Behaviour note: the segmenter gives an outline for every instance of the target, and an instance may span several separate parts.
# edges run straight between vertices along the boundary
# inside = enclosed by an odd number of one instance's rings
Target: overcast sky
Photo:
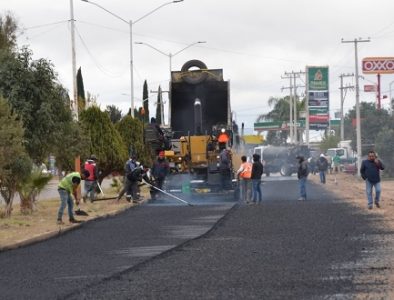
[[[133,40],[149,44],[167,54],[174,53],[197,41],[204,41],[208,43],[192,46],[172,58],[172,70],[180,70],[183,64],[190,59],[200,59],[210,68],[223,70],[225,79],[230,81],[232,110],[236,112],[237,123],[245,122],[245,128],[252,128],[257,116],[271,110],[267,103],[270,97],[284,97],[289,91],[280,89],[289,85],[288,80],[281,79],[285,72],[305,70],[305,65],[328,65],[330,69],[330,108],[331,116],[340,109],[339,77],[340,73],[354,73],[355,67],[353,44],[343,44],[340,39],[371,38],[371,43],[359,43],[359,60],[368,56],[394,56],[394,1],[340,0],[318,1],[314,0],[184,0],[184,2],[168,5],[136,23],[133,28]],[[97,97],[102,109],[113,104],[126,113],[130,106],[129,29],[128,25],[97,7],[79,0],[74,0],[74,12],[76,23],[76,51],[77,67],[81,66],[86,90]],[[24,32],[19,37],[19,45],[27,45],[34,53],[34,58],[46,58],[52,61],[59,76],[59,81],[72,92],[72,77],[70,20],[70,0],[0,0],[1,15],[11,10]],[[149,90],[156,90],[160,84],[164,90],[168,90],[169,74],[169,57],[143,45],[133,45],[134,55],[134,74],[135,106],[141,106],[143,80],[147,79]],[[126,20],[136,20],[167,1],[165,0],[96,0],[95,2]],[[394,80],[394,74],[382,75],[382,95],[389,95],[389,83]],[[345,111],[355,105],[355,92],[348,92],[345,101]],[[360,92],[361,101],[375,102],[375,94]],[[364,84],[371,84],[376,81],[376,75],[365,75],[365,80],[360,81],[361,91]],[[157,95],[151,94],[151,112]],[[345,83],[354,84],[353,78],[346,78]],[[388,107],[388,100],[383,99],[383,107]],[[297,84],[304,85],[304,77]],[[304,93],[301,87],[297,93]]]

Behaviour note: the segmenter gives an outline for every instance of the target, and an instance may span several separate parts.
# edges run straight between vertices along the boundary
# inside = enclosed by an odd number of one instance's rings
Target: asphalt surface
[[[380,225],[380,215],[364,210],[359,210],[332,196],[317,185],[308,184],[308,201],[297,201],[298,195],[297,180],[291,180],[276,181],[272,178],[263,185],[263,203],[259,205],[235,205],[231,202],[211,201],[204,206],[202,199],[192,207],[168,201],[169,206],[159,202],[131,209],[115,217],[84,224],[80,229],[69,232],[57,238],[23,248],[0,253],[0,283],[1,297],[5,299],[353,299],[359,294],[383,295],[388,288],[384,276],[385,270],[376,254],[386,246],[380,237],[388,233]]]

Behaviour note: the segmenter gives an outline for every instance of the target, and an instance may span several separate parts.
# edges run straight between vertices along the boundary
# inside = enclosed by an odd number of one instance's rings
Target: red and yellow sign
[[[364,74],[390,74],[394,73],[394,57],[367,57],[362,60],[362,70]]]

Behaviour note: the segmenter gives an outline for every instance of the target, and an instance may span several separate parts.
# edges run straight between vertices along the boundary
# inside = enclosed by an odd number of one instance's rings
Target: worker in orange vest
[[[227,144],[229,140],[230,139],[228,134],[227,134],[225,128],[221,129],[221,133],[219,134],[217,139],[219,144],[219,148],[220,150],[225,149]]]
[[[240,201],[243,203],[249,204],[250,203],[251,195],[251,182],[252,165],[251,163],[247,161],[247,157],[242,155],[241,160],[242,162],[240,167],[237,172],[237,177],[239,178],[240,188]]]

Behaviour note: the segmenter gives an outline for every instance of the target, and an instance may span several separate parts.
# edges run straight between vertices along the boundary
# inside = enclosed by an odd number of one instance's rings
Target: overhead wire
[[[103,67],[103,66],[95,57],[89,49],[81,35],[77,27],[78,26],[75,26],[75,30],[83,46],[91,59],[97,68],[99,70],[106,75],[112,78],[118,78],[122,76],[120,73],[116,74],[110,71]]]

